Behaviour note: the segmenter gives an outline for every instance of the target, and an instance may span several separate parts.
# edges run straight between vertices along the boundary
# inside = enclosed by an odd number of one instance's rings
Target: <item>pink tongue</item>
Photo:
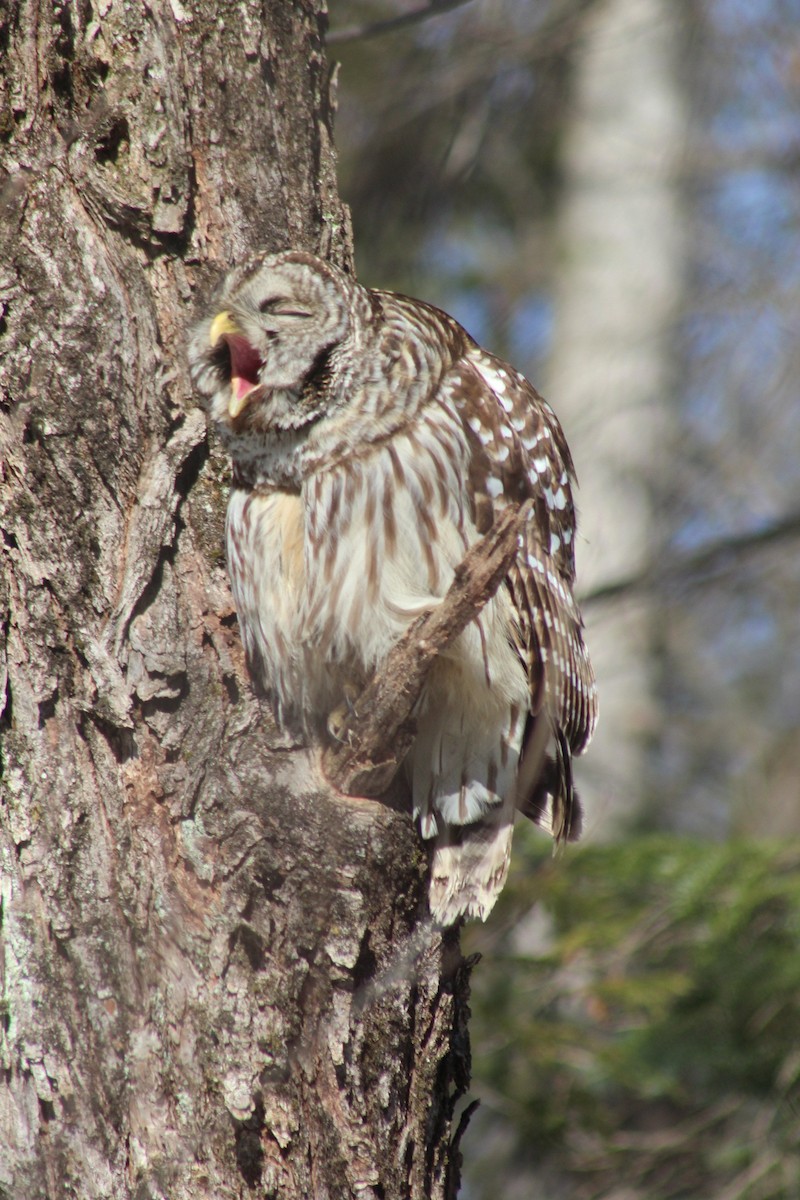
[[[240,399],[253,389],[255,383],[238,375],[233,375],[232,380],[232,385],[237,399]]]
[[[259,371],[263,364],[259,354],[241,334],[226,334],[225,338],[230,352],[232,381],[236,390],[237,399],[259,383]]]

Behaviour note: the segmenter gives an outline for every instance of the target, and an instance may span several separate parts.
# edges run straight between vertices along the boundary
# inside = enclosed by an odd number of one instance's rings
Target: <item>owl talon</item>
[[[351,706],[347,703],[343,703],[332,710],[327,719],[327,729],[330,736],[336,741],[342,744],[347,740],[346,735],[347,726],[352,710]]]
[[[327,719],[327,728],[330,735],[335,740],[341,743],[349,741],[347,727],[351,719],[358,716],[355,704],[360,691],[353,685],[345,683],[343,687],[344,699],[342,703],[332,710]]]

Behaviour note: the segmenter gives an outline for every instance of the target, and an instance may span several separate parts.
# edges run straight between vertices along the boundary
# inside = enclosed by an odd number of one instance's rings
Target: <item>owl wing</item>
[[[597,720],[597,699],[593,672],[583,640],[581,615],[573,595],[575,519],[572,491],[574,468],[557,416],[526,379],[507,364],[472,344],[459,361],[449,399],[468,432],[471,444],[470,487],[477,529],[486,532],[504,507],[531,502],[530,515],[521,536],[520,547],[505,582],[514,605],[516,647],[527,673],[530,689],[530,712],[518,785],[517,806],[559,838],[575,837],[579,831],[580,810],[572,786],[571,755],[583,751],[591,737]],[[552,744],[553,758],[545,758],[546,744]]]

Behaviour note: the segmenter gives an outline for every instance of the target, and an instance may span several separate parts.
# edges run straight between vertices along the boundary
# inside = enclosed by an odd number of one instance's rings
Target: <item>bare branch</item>
[[[791,512],[769,525],[757,530],[720,539],[689,554],[674,557],[643,572],[605,584],[581,596],[580,600],[582,608],[618,598],[627,598],[676,585],[699,586],[707,583],[721,572],[729,569],[744,556],[785,540],[800,537],[800,512]]]
[[[421,22],[435,16],[440,15],[471,2],[471,0],[429,0],[429,3],[402,15],[393,18],[358,26],[350,26],[330,32],[326,40],[329,45],[362,40],[393,32],[400,28]]]
[[[529,514],[529,504],[517,510],[508,509],[482,540],[472,546],[456,570],[453,582],[442,602],[414,622],[388,656],[382,668],[358,698],[339,744],[328,748],[323,759],[324,771],[335,788],[349,795],[376,796],[386,791],[413,739],[416,729],[411,715],[435,658],[463,631],[496,593],[517,551],[520,532]]]

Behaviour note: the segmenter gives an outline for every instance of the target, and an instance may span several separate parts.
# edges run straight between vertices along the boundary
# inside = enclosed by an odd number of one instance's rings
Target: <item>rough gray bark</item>
[[[347,215],[337,196],[320,0],[123,4],[17,0],[0,17],[0,554],[0,714],[0,992],[0,1197],[109,1197],[441,1198],[455,1193],[457,1149],[449,1141],[453,1105],[467,1074],[466,974],[455,934],[443,939],[425,920],[425,860],[400,793],[393,803],[346,799],[325,784],[315,753],[287,744],[249,690],[220,550],[227,466],[207,445],[204,418],[193,406],[184,355],[184,326],[218,274],[250,247],[304,246],[348,262]]]

